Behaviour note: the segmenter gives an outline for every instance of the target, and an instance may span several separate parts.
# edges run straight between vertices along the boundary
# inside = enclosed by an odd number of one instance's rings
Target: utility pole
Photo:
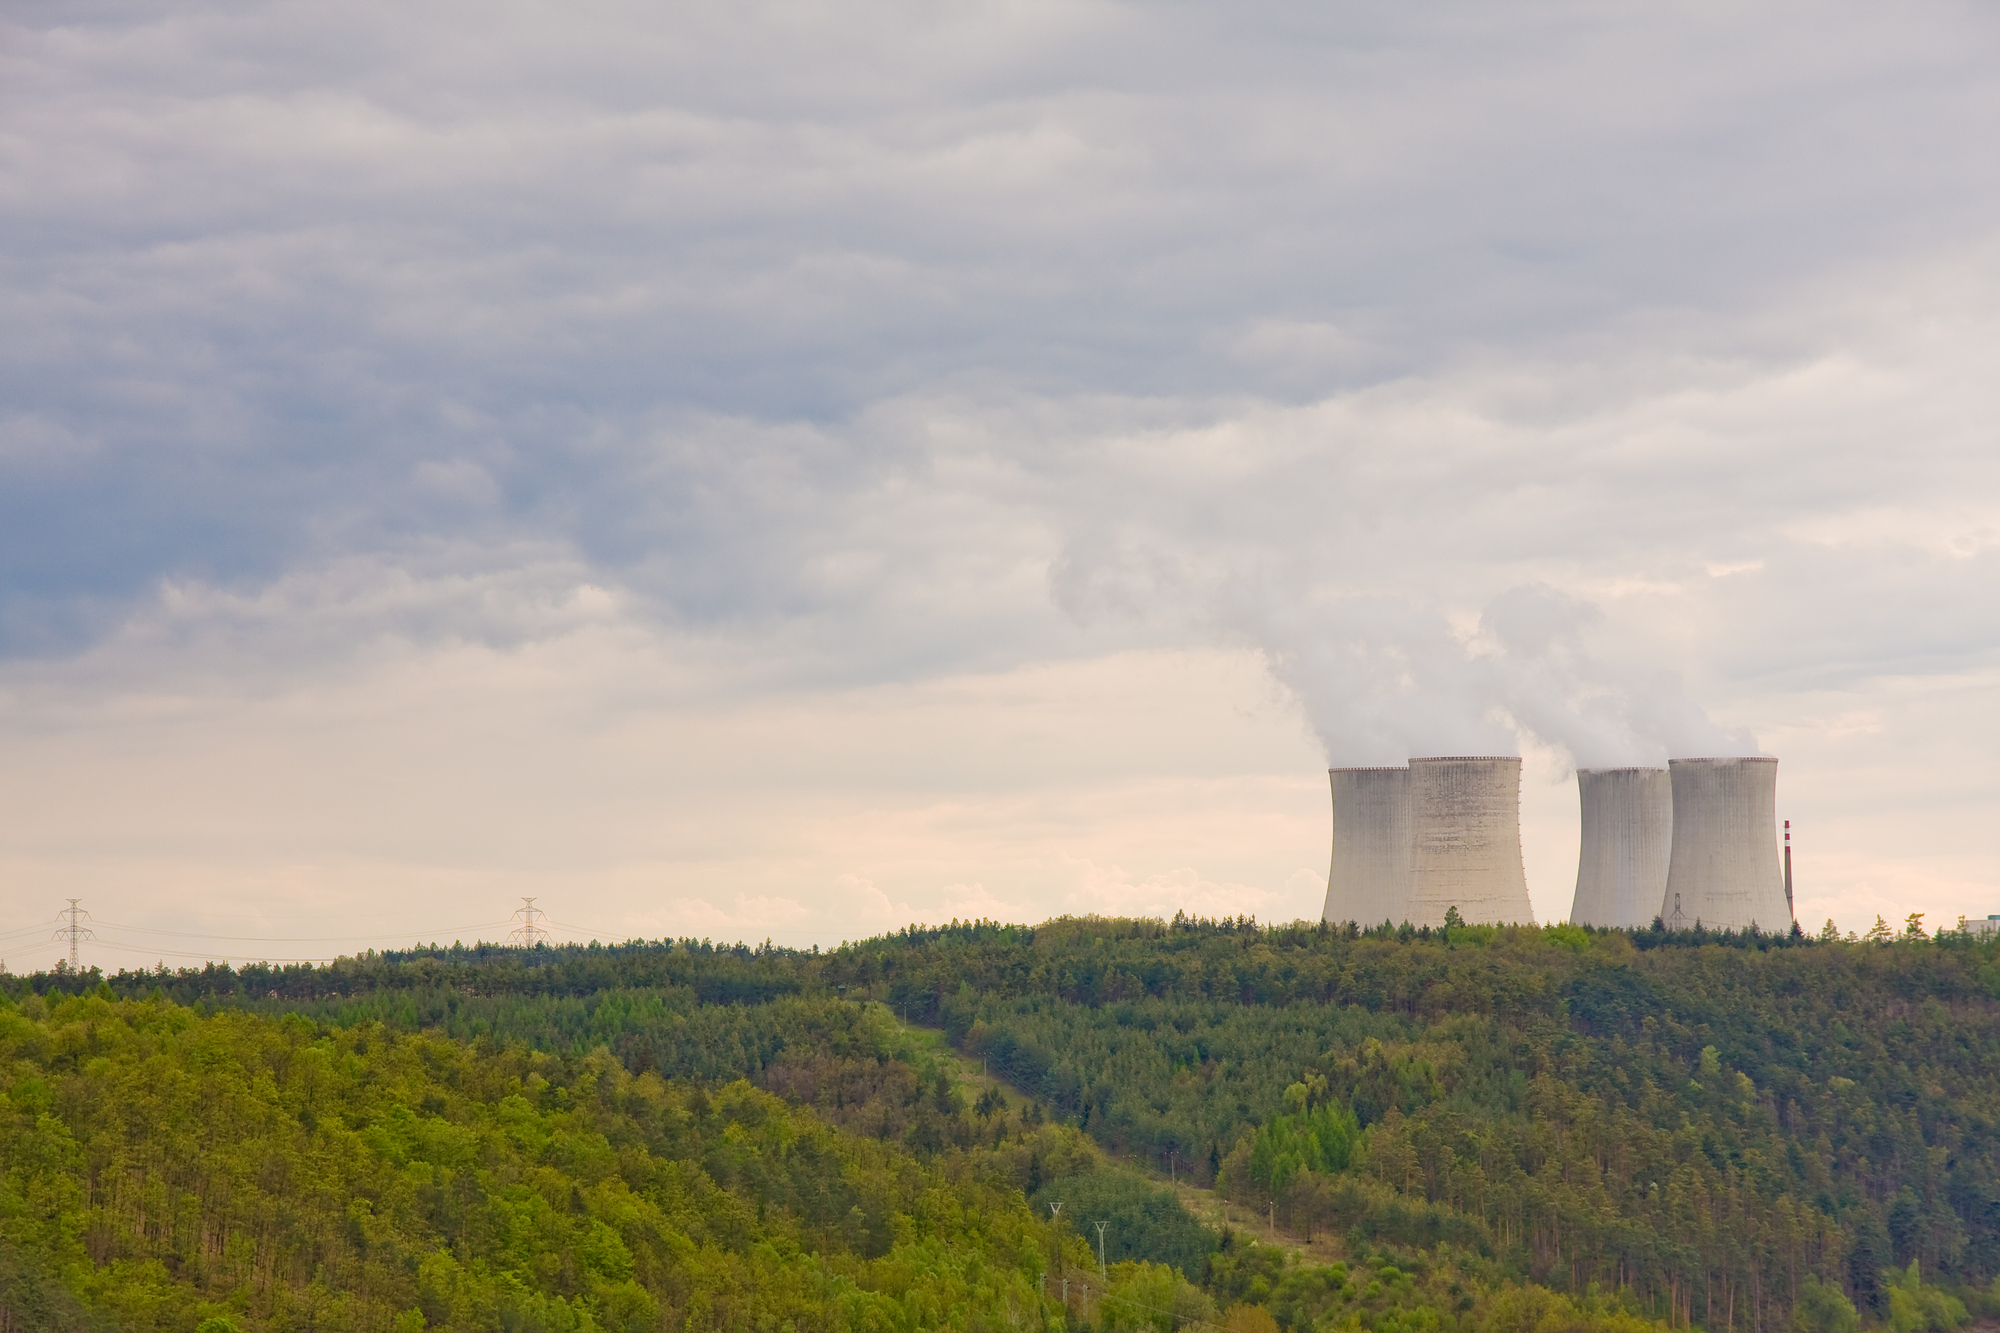
[[[79,917],[89,917],[91,913],[78,907],[80,898],[68,898],[69,908],[59,914],[59,919],[66,918],[66,924],[58,929],[51,938],[59,941],[66,940],[68,945],[68,968],[73,974],[80,970],[78,945],[82,939],[94,939],[94,931],[80,924]]]
[[[1098,1232],[1100,1259],[1100,1276],[1101,1282],[1108,1282],[1105,1260],[1105,1243],[1104,1238],[1107,1221],[1099,1220],[1094,1223]]]
[[[521,919],[522,924],[514,929],[509,936],[509,944],[518,943],[520,947],[532,949],[548,940],[550,932],[538,924],[547,914],[534,906],[536,897],[523,897],[524,907],[516,910],[512,915]]]

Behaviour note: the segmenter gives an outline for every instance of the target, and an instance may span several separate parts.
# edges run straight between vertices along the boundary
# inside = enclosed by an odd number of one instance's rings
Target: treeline
[[[683,941],[516,951],[479,945],[371,956],[324,967],[139,971],[102,979],[107,994],[307,1020],[317,1030],[427,1031],[496,1052],[530,1048],[574,1063],[606,1050],[628,1076],[717,1084],[742,1077],[844,1132],[930,1163],[981,1158],[986,1177],[1025,1195],[1093,1169],[1084,1140],[1215,1186],[1275,1224],[1342,1237],[1350,1270],[1270,1270],[1274,1251],[1216,1238],[1199,1265],[1184,1244],[1174,1260],[1217,1306],[1266,1309],[1290,1327],[1385,1326],[1415,1310],[1447,1326],[1499,1318],[1504,1292],[1546,1290],[1567,1318],[1833,1333],[1851,1321],[1940,1329],[1991,1301],[2000,1261],[2000,943],[1959,933],[1875,932],[1872,940],[1653,930],[1279,927],[1179,919],[1172,922],[1067,919],[1030,929],[981,922],[906,931],[827,952]],[[1025,1095],[1025,1102],[975,1096],[900,1019],[933,1026]],[[16,994],[87,990],[99,978],[47,975],[13,983]]]

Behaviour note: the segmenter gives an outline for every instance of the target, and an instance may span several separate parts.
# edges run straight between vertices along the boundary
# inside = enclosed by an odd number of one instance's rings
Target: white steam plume
[[[1670,757],[1757,753],[1755,738],[1719,727],[1686,694],[1675,673],[1633,661],[1610,661],[1590,651],[1588,632],[1604,620],[1600,607],[1542,583],[1513,587],[1489,602],[1472,627],[1457,626],[1438,608],[1398,597],[1371,596],[1330,599],[1231,617],[1265,649],[1276,677],[1297,696],[1332,765],[1396,764],[1416,754],[1517,754],[1524,735],[1564,751],[1576,767],[1662,765]]]

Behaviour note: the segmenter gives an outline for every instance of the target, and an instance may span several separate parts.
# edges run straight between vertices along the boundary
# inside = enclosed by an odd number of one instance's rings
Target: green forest
[[[1751,1333],[1939,1333],[2000,1315],[2000,941],[1909,926],[1871,939],[1459,926],[1435,930],[1089,918],[912,929],[827,951],[676,941],[530,949],[451,945],[304,965],[0,976],[0,1329],[299,1330],[1343,1329],[1387,1333],[1624,1333],[1689,1327]],[[1226,1200],[1226,1224],[1186,1205]]]

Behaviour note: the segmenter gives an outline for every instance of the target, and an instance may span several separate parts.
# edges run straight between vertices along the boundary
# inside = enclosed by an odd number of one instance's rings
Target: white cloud
[[[40,812],[0,852],[37,881],[111,890],[137,875],[237,904],[274,893],[306,906],[586,882],[622,920],[829,940],[917,915],[1085,909],[1308,912],[1324,813],[1304,714],[1333,758],[1517,747],[1529,758],[1529,865],[1539,914],[1563,913],[1565,765],[1728,745],[1771,749],[1814,830],[1839,824],[1814,880],[1840,905],[1992,889],[1991,837],[1934,811],[1997,794],[1978,753],[1952,744],[1996,714],[2000,253],[1987,145],[1998,24],[1969,8],[1383,7],[816,4],[492,7],[298,3],[14,8],[3,22],[0,292],[0,717],[8,783]]]

